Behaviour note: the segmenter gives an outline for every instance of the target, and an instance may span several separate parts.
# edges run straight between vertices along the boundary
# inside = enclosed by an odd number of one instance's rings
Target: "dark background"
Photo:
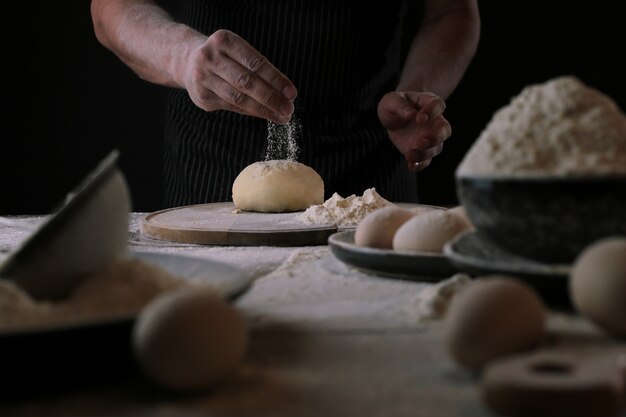
[[[49,213],[79,181],[105,156],[115,147],[121,152],[119,165],[129,182],[135,211],[147,212],[162,208],[161,152],[165,89],[141,80],[96,41],[93,31],[88,1],[40,2],[15,2],[12,14],[6,14],[2,32],[4,42],[1,145],[0,152],[0,215]],[[489,121],[494,111],[506,104],[527,85],[565,74],[572,74],[613,97],[622,109],[626,109],[626,65],[623,61],[626,41],[626,11],[622,1],[571,2],[559,1],[536,1],[524,2],[484,1],[480,3],[482,19],[482,37],[478,52],[459,88],[448,100],[446,114],[453,127],[453,134],[442,153],[427,170],[419,174],[421,202],[425,204],[455,205],[454,170],[469,147]],[[169,1],[167,7],[177,2]]]

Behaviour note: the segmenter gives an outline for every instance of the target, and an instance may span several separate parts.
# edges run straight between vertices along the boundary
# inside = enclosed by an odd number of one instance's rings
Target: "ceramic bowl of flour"
[[[608,235],[626,235],[626,176],[603,177],[557,178],[509,178],[463,177],[457,178],[457,195],[473,225],[494,243],[509,251],[538,261],[550,263],[570,263],[586,245]]]
[[[569,263],[589,243],[607,235],[626,234],[626,116],[609,96],[587,85],[573,76],[563,76],[538,84],[528,86],[506,106],[498,110],[466,155],[455,173],[458,198],[474,226],[493,242],[514,253],[548,263]]]

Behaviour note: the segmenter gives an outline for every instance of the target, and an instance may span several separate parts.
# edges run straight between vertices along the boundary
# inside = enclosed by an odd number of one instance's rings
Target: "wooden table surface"
[[[176,395],[153,386],[138,373],[130,373],[123,378],[95,384],[76,384],[70,389],[35,394],[27,393],[0,401],[0,416],[134,416],[184,417],[207,416],[381,416],[476,417],[493,415],[481,402],[479,392],[480,376],[461,368],[451,361],[440,342],[440,319],[420,319],[411,308],[418,299],[407,295],[413,288],[416,293],[433,284],[398,281],[366,274],[341,264],[326,247],[232,247],[179,244],[146,239],[138,233],[137,225],[142,213],[132,213],[129,235],[129,248],[153,252],[176,253],[223,261],[245,269],[255,277],[255,286],[235,303],[249,320],[250,342],[244,363],[231,378],[206,393],[191,395]],[[572,312],[551,311],[549,323],[551,344],[568,343],[581,337],[599,344],[617,344]],[[0,225],[0,254],[10,252],[24,237],[27,232]],[[380,294],[381,300],[372,299],[360,304],[349,294],[350,288],[359,288],[371,295]],[[18,220],[32,224],[41,221],[43,217],[25,216]],[[282,296],[271,294],[276,285],[285,287]],[[333,296],[323,293],[323,285],[328,285]],[[11,381],[2,380],[1,384],[6,387]]]

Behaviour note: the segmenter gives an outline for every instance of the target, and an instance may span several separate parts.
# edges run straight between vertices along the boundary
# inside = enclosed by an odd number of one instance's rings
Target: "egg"
[[[572,265],[569,282],[569,291],[572,302],[578,312],[613,336],[620,337],[626,337],[626,236],[610,236],[591,243],[579,254]]]
[[[376,248],[391,249],[394,235],[397,229],[404,223],[417,214],[415,212],[395,205],[390,205],[375,210],[367,214],[357,225],[354,237],[356,245]]]
[[[467,229],[473,229],[474,227],[471,222],[464,207],[461,205],[457,205],[459,206],[451,207],[447,212],[456,216],[460,219]]]
[[[540,344],[546,333],[546,312],[542,301],[537,293],[531,287],[515,278],[503,275],[479,276],[468,284],[453,298],[443,319],[442,328],[443,343],[450,356],[459,364],[470,369],[479,370],[495,359],[508,355],[529,350]]]
[[[398,250],[421,251],[442,252],[444,244],[460,233],[468,229],[468,227],[459,216],[452,214],[445,210],[433,210],[422,214],[416,215],[401,225],[397,230],[393,238],[392,245],[393,249]]]
[[[141,368],[151,381],[164,388],[180,391],[197,391],[210,388],[221,381],[233,372],[242,361],[247,347],[247,333],[244,319],[234,307],[210,290],[186,287],[168,292],[152,301],[139,315],[133,328],[132,343],[134,353]]]

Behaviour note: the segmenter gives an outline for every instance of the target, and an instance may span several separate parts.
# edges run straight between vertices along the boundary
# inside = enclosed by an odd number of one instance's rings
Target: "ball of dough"
[[[300,211],[317,204],[322,204],[324,200],[324,184],[322,179],[316,171],[307,165],[295,161],[285,160],[271,160],[253,163],[242,170],[233,183],[232,192],[232,197],[236,208],[241,210],[261,212],[287,212]]]
[[[393,249],[398,250],[442,252],[443,245],[458,234],[467,229],[466,225],[459,217],[447,212],[446,210],[433,210],[422,214],[417,215],[407,221],[399,227],[394,236],[393,241]]]
[[[247,346],[247,333],[244,320],[238,311],[224,300],[210,290],[187,287],[169,292],[157,298],[146,307],[139,316],[134,326],[132,337],[133,350],[142,369],[153,382],[165,388],[181,391],[197,391],[209,388],[230,374],[242,362]]]
[[[503,356],[531,349],[541,342],[545,334],[546,313],[542,300],[532,288],[512,277],[494,275],[477,278],[460,291],[452,300],[443,320],[442,336],[445,346],[452,358],[465,367],[477,370],[485,366],[488,362]]]
[[[569,284],[569,290],[572,301],[577,310],[583,315],[612,335],[619,337],[626,337],[626,237],[620,237],[615,236],[601,239],[589,245],[578,255],[572,266]]]
[[[396,231],[400,226],[411,218],[417,214],[410,210],[394,205],[390,205],[375,210],[366,215],[357,225],[354,237],[356,245],[378,248],[391,249],[394,235]]]

